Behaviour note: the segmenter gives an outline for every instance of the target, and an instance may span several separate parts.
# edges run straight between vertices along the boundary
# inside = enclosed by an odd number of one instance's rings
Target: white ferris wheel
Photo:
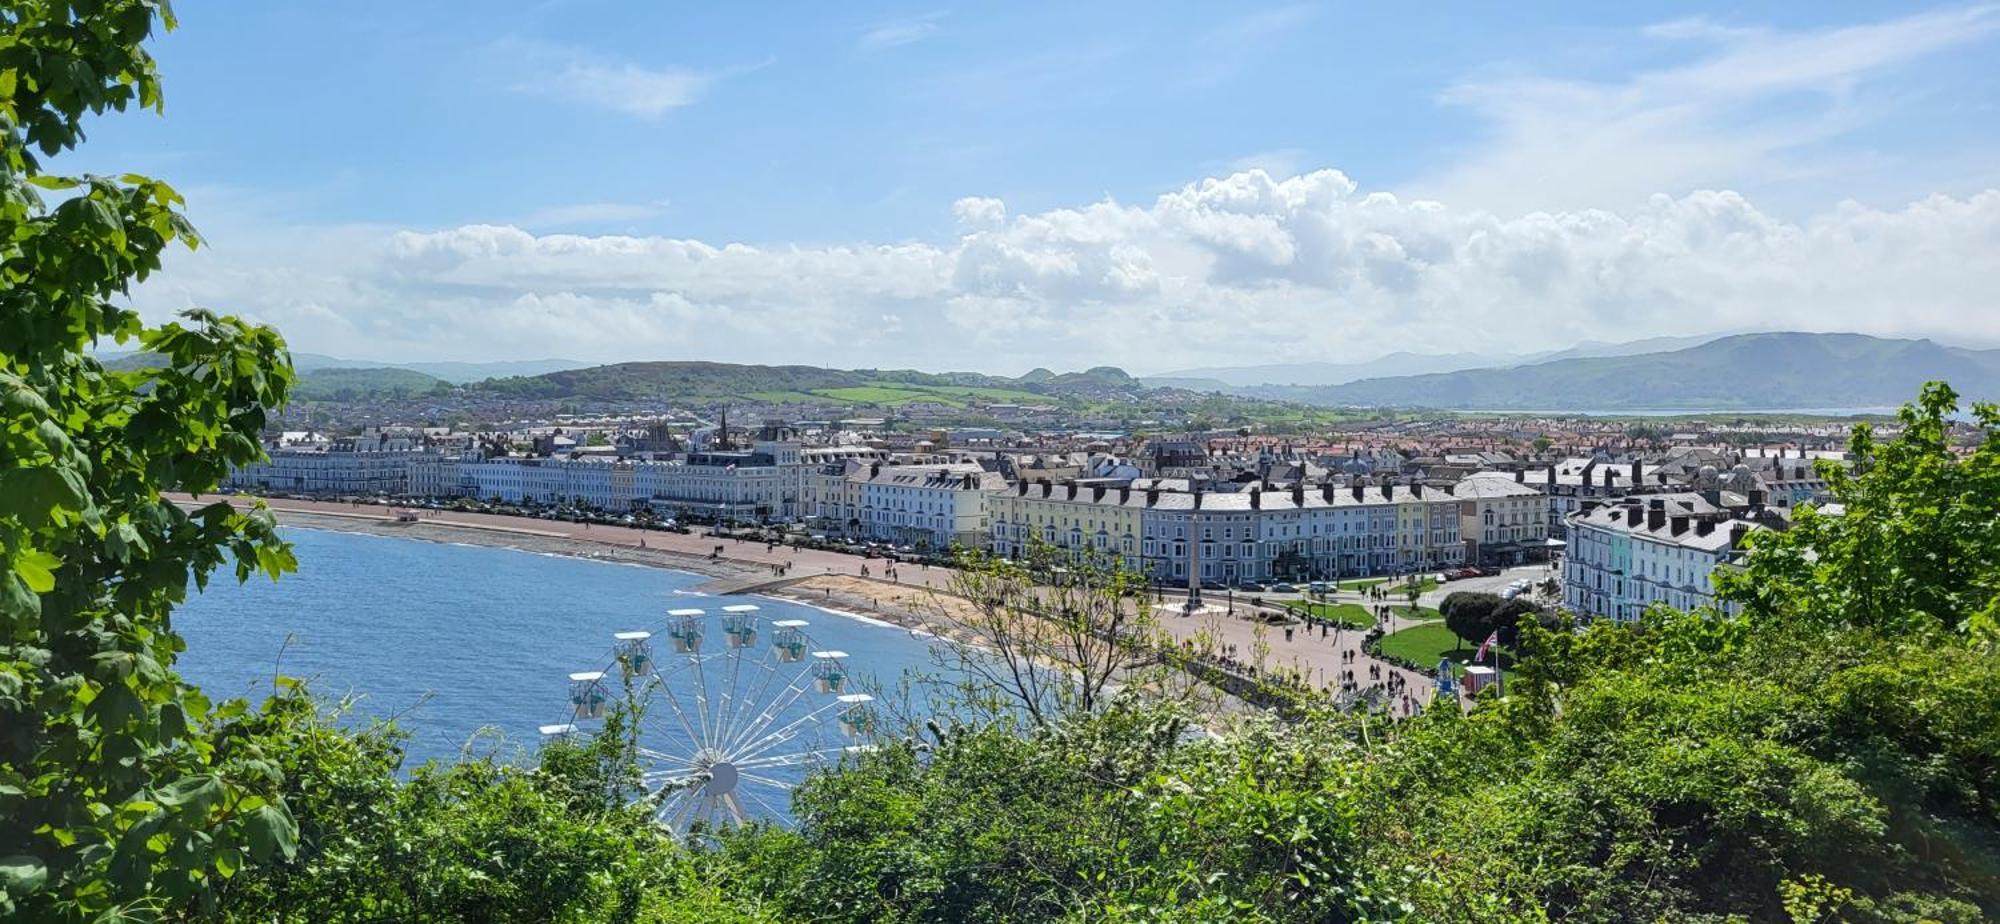
[[[722,606],[719,620],[700,609],[670,609],[663,631],[619,631],[603,669],[569,674],[570,702],[564,722],[540,727],[544,737],[578,733],[590,720],[601,719],[629,682],[641,711],[637,747],[646,799],[660,822],[682,837],[697,829],[786,817],[791,791],[805,768],[863,748],[875,724],[871,695],[853,689],[847,653],[814,645],[805,620],[762,621],[757,605]],[[667,644],[656,652],[654,643],[663,633]]]

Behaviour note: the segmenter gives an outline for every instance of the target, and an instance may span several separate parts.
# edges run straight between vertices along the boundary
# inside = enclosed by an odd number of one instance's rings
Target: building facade
[[[1714,575],[1739,555],[1747,534],[1766,525],[1710,503],[1698,494],[1682,493],[1631,498],[1580,512],[1569,517],[1569,543],[1562,565],[1563,604],[1575,615],[1628,622],[1637,619],[1655,603],[1684,610],[1716,606],[1731,612],[1735,605],[1720,602],[1715,595]]]

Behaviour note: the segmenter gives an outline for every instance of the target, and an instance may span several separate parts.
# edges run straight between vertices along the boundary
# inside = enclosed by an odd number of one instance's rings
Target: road
[[[805,549],[707,536],[465,511],[418,509],[422,523],[633,548],[641,547],[713,562],[750,572],[769,570],[773,576],[843,575],[947,592],[953,569],[904,563],[890,568],[889,562],[840,552]],[[1337,686],[1345,670],[1363,687],[1397,677],[1403,688],[1395,700],[1398,714],[1430,701],[1433,691],[1431,678],[1371,658],[1362,648],[1363,629],[1328,629],[1323,633],[1298,623],[1288,639],[1284,625],[1266,625],[1250,617],[1251,609],[1242,595],[1237,595],[1234,610],[1213,618],[1163,617],[1161,627],[1177,640],[1201,640],[1235,650],[1238,661],[1253,662],[1260,645],[1266,650],[1262,668],[1300,674],[1315,688]],[[290,511],[393,522],[390,508],[369,504],[277,498],[265,501],[278,514]],[[1519,577],[1546,574],[1541,566],[1510,570],[1500,576],[1449,583],[1419,599],[1422,605],[1433,606],[1453,590],[1498,588]],[[1372,602],[1358,592],[1340,592],[1327,599],[1372,607]],[[1397,631],[1416,622],[1392,616],[1387,631]],[[200,501],[182,496],[173,499],[189,504],[219,499],[211,496]],[[1224,605],[1228,598],[1209,596],[1210,603]],[[239,503],[249,498],[219,498]],[[1401,694],[1411,697],[1407,707]]]

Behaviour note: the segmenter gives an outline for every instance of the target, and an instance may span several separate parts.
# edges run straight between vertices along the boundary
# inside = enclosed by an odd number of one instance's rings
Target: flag
[[[1499,630],[1495,629],[1479,647],[1471,662],[1477,664],[1484,660],[1489,650],[1499,644]]]

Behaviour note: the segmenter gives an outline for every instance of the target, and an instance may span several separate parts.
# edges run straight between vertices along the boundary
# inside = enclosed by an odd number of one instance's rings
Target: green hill
[[[395,368],[321,368],[301,373],[293,391],[294,399],[337,401],[361,400],[375,398],[405,398],[429,393],[441,387],[450,387],[444,380],[414,370]]]
[[[1267,387],[1248,390],[1261,396],[1343,406],[1429,407],[1471,409],[1634,410],[1830,409],[1895,406],[1928,380],[1944,379],[1973,399],[2000,399],[2000,350],[1973,350],[1944,346],[1928,340],[1882,339],[1860,334],[1788,333],[1737,334],[1687,349],[1627,356],[1576,358],[1522,366],[1361,380],[1338,386],[1310,388]]]
[[[866,406],[899,406],[920,401],[960,407],[973,400],[1006,403],[1056,402],[1100,396],[1106,390],[1143,393],[1147,387],[1117,368],[1104,367],[1032,381],[971,373],[928,373],[911,370],[841,370],[799,365],[774,366],[674,361],[617,364],[484,381],[467,386],[472,393],[504,397],[543,399],[718,401],[733,399],[806,402],[825,401]]]

